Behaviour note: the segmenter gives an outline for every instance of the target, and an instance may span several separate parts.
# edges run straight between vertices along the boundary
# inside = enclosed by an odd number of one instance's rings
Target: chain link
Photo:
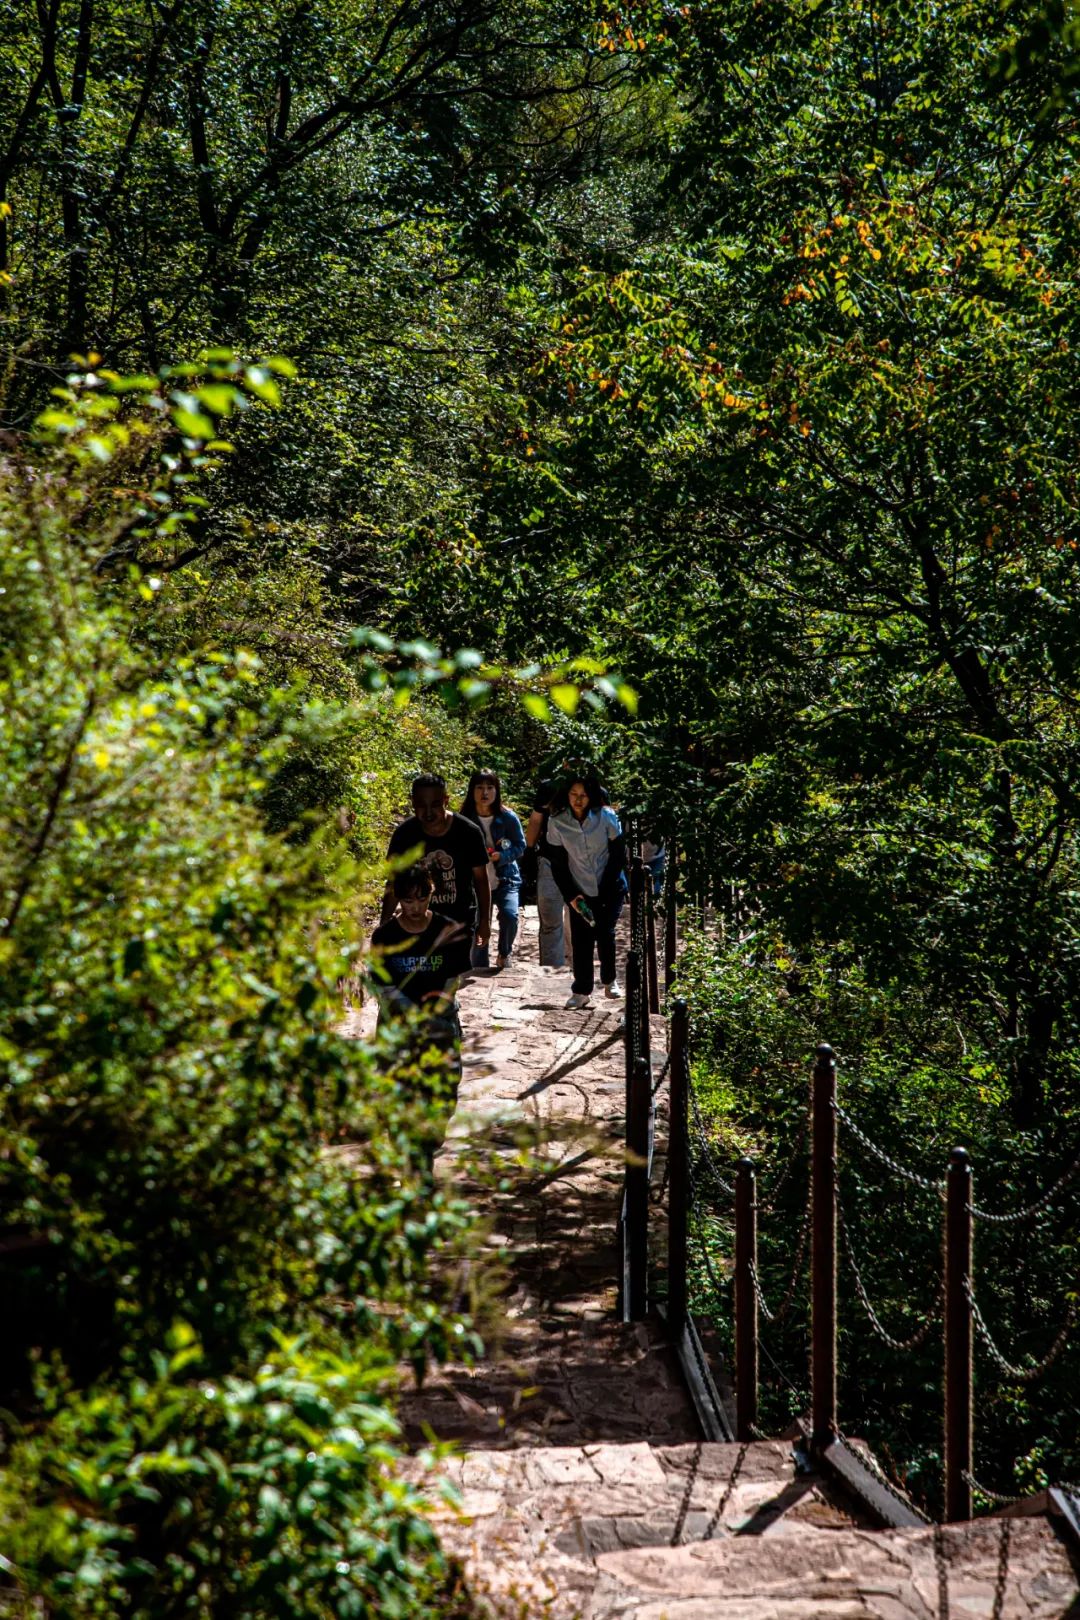
[[[960,1475],[964,1482],[975,1492],[993,1505],[1003,1507],[1015,1505],[1024,1500],[1023,1496],[1017,1495],[1005,1495],[994,1491],[982,1484],[968,1470],[963,1470]]]
[[[944,1181],[926,1178],[909,1169],[880,1148],[857,1124],[851,1116],[838,1104],[834,1103],[833,1106],[838,1117],[852,1133],[862,1146],[890,1170],[893,1174],[906,1181],[925,1190],[936,1192],[940,1195],[944,1187]]]
[[[767,1323],[772,1324],[775,1319],[772,1311],[768,1305],[762,1289],[756,1265],[751,1261],[749,1268],[752,1281],[759,1308]]]
[[[1023,1382],[1031,1382],[1041,1376],[1057,1358],[1067,1341],[1076,1315],[1076,1305],[1070,1300],[1064,1322],[1045,1356],[1032,1367],[1020,1367],[1009,1362],[995,1343],[975,1298],[969,1282],[965,1281],[964,1290],[978,1331],[990,1356],[1001,1372],[1011,1379]]]
[[[670,1545],[676,1548],[680,1543],[703,1453],[703,1443],[700,1439],[696,1444],[688,1473],[687,1482],[677,1515]]]
[[[680,1545],[702,1459],[704,1447],[702,1441],[698,1441],[695,1447],[670,1544],[673,1548]],[[722,1519],[723,1514],[730,1500],[745,1460],[751,1441],[745,1441],[741,1445],[734,1461],[730,1475],[723,1493],[700,1539],[705,1542],[711,1540]]]
[[[695,1237],[707,1275],[712,1285],[718,1304],[724,1304],[725,1287],[717,1275],[703,1235],[699,1230],[695,1230]]]
[[[962,1479],[979,1495],[993,1505],[1002,1507],[1013,1506],[1029,1498],[1022,1495],[1005,1495],[994,1491],[980,1482],[969,1472],[965,1470],[961,1475]],[[1052,1480],[1039,1489],[1048,1490],[1061,1490],[1072,1495],[1080,1496],[1080,1485],[1065,1480]]]
[[[1032,1219],[1050,1204],[1053,1198],[1072,1181],[1080,1170],[1080,1155],[1054,1184],[1032,1204],[1020,1210],[1002,1214],[992,1213],[974,1205],[968,1206],[969,1212],[980,1219],[994,1224],[1003,1225],[1025,1222]]]
[[[711,1540],[722,1518],[723,1513],[729,1502],[749,1449],[750,1441],[743,1441],[735,1459],[730,1476],[723,1494],[702,1536],[702,1542]]]
[[[1001,1542],[995,1592],[991,1615],[991,1620],[1002,1620],[1007,1582],[1012,1521],[1007,1518],[1002,1521]]]
[[[708,1144],[708,1139],[695,1088],[691,1079],[688,1085],[688,1091],[691,1104],[692,1118],[692,1129],[697,1139],[700,1156],[703,1160],[716,1187],[727,1197],[734,1198],[736,1190],[725,1179],[716,1164]]]
[[[670,1067],[671,1058],[669,1052],[665,1058],[659,1074],[652,1087],[651,1098],[654,1099],[667,1077]]]
[[[837,1193],[837,1211],[843,1246],[854,1280],[857,1294],[875,1332],[891,1348],[899,1352],[909,1352],[915,1350],[924,1342],[935,1323],[939,1320],[943,1293],[940,1283],[937,1297],[930,1311],[914,1334],[903,1340],[893,1337],[882,1324],[870,1300],[855,1256],[853,1243],[840,1199]]]
[[[768,1323],[777,1325],[784,1320],[793,1302],[802,1270],[811,1218],[811,1206],[808,1200],[802,1223],[793,1266],[786,1291],[776,1311],[772,1311],[765,1300],[756,1265],[751,1261],[750,1272],[759,1307]]]
[[[938,1609],[937,1620],[949,1620],[948,1572],[944,1526],[936,1523],[933,1528],[933,1544],[938,1593]]]

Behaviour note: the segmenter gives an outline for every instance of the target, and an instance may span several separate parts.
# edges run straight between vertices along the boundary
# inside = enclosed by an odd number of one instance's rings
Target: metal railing
[[[839,1252],[853,1275],[855,1295],[875,1334],[895,1352],[915,1351],[940,1323],[943,1355],[944,1522],[971,1519],[975,1495],[995,1501],[973,1476],[975,1402],[973,1385],[976,1345],[986,1353],[985,1375],[1013,1385],[1037,1381],[1065,1350],[1078,1312],[1072,1301],[1041,1359],[1022,1364],[1009,1360],[998,1346],[978,1304],[975,1288],[975,1226],[982,1219],[996,1226],[1035,1221],[1069,1187],[1080,1202],[1080,1156],[1025,1208],[1003,1213],[987,1212],[975,1203],[973,1163],[964,1147],[953,1148],[939,1178],[918,1173],[879,1145],[839,1103],[836,1059],[829,1045],[818,1046],[812,1069],[808,1113],[791,1155],[762,1202],[755,1163],[743,1156],[726,1175],[713,1150],[692,1079],[689,1008],[685,1000],[669,1000],[668,1056],[658,1083],[652,1084],[648,960],[656,958],[656,929],[649,930],[651,894],[638,856],[632,863],[630,950],[626,977],[627,1161],[624,1212],[624,1316],[638,1320],[649,1307],[649,1194],[656,1092],[668,1081],[666,1318],[708,1437],[747,1441],[759,1435],[759,1362],[762,1351],[783,1380],[791,1383],[760,1339],[760,1322],[779,1324],[798,1295],[807,1248],[810,1259],[809,1449],[856,1490],[886,1524],[915,1525],[926,1519],[864,1452],[849,1445],[842,1432],[837,1405]],[[842,1132],[872,1164],[879,1184],[890,1178],[941,1201],[942,1263],[937,1292],[913,1322],[909,1305],[902,1335],[891,1332],[873,1307],[839,1195],[838,1174]],[[805,1215],[793,1237],[791,1274],[784,1296],[773,1310],[765,1299],[758,1267],[759,1219],[778,1211],[778,1195],[802,1157],[805,1140],[809,1188]],[[691,1253],[733,1319],[735,1426],[709,1408],[719,1405],[690,1306]],[[676,864],[669,851],[664,919],[666,987],[672,986],[676,924]],[[1047,1491],[1051,1508],[1080,1526],[1080,1490],[1058,1481]],[[704,1232],[730,1239],[730,1260],[718,1261]]]

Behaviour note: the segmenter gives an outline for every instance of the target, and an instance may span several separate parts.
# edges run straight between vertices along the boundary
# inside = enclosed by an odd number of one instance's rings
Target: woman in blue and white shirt
[[[569,906],[574,978],[567,1008],[578,1009],[588,1005],[594,988],[594,950],[599,957],[601,981],[609,998],[623,997],[617,978],[615,928],[625,900],[627,888],[625,842],[617,814],[604,803],[605,796],[595,778],[574,778],[554,802],[546,832],[553,874]]]

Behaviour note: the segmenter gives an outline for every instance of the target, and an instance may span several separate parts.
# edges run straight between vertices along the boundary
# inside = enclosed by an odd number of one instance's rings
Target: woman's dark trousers
[[[586,897],[586,902],[594,914],[596,926],[591,928],[573,907],[569,907],[573,969],[572,991],[578,994],[591,994],[594,988],[594,948],[599,957],[601,983],[607,985],[617,978],[615,929],[626,897],[620,894],[612,899]]]

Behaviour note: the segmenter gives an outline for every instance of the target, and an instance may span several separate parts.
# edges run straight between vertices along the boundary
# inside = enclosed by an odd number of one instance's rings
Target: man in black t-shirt
[[[388,858],[403,856],[411,849],[423,847],[420,862],[430,870],[434,884],[432,909],[463,924],[468,931],[467,944],[487,945],[490,935],[491,897],[486,843],[477,824],[450,810],[445,780],[440,776],[426,774],[415,778],[410,795],[414,813],[395,829],[388,846]],[[392,883],[387,883],[380,922],[388,922],[396,903]]]

